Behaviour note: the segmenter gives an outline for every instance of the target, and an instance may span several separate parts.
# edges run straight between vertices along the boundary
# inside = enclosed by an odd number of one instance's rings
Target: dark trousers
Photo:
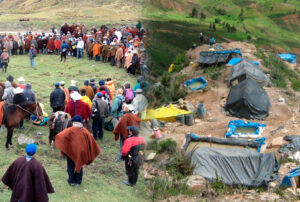
[[[75,164],[72,159],[70,159],[67,155],[67,171],[69,176],[68,181],[68,183],[77,184],[81,184],[82,182],[83,173],[83,169],[78,173],[76,173],[75,168]]]
[[[138,179],[139,170],[138,159],[140,157],[136,157],[133,159],[129,159],[127,156],[125,160],[125,165],[126,173],[128,177],[128,182],[134,185],[135,185]]]
[[[61,55],[61,62],[62,62],[64,58],[64,63],[66,60],[66,56],[67,52],[62,52]]]
[[[92,126],[93,134],[93,135],[96,140],[99,136],[100,141],[103,137],[103,133],[104,123],[105,118],[103,117],[99,118],[95,118],[94,117]]]
[[[52,108],[53,110],[52,114],[53,113],[54,113],[58,111],[63,111],[64,107],[63,106],[61,107],[54,107]]]
[[[115,56],[111,56],[110,59],[110,64],[111,66],[115,66],[115,58],[114,60]]]
[[[102,61],[105,62],[107,61],[107,57],[103,55],[102,57]]]
[[[3,64],[2,62],[2,72],[6,72],[7,71],[8,63],[4,62]]]

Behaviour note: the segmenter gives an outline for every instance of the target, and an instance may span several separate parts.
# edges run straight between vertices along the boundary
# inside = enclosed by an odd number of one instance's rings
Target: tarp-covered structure
[[[284,53],[286,54],[278,54],[278,56],[282,59],[291,63],[294,64],[296,63],[296,55],[294,54],[288,53]]]
[[[284,139],[285,140],[290,142],[287,144],[283,144],[278,150],[279,153],[297,153],[295,152],[300,151],[300,136],[294,135],[290,135],[292,136],[285,136]]]
[[[148,109],[147,112],[146,117],[142,120],[144,121],[148,121],[153,119],[157,119],[162,121],[171,122],[175,122],[176,120],[176,116],[188,114],[191,114],[192,112],[180,109],[171,104],[168,106],[166,106],[155,109]]]
[[[225,108],[231,115],[236,117],[250,119],[256,119],[261,120],[265,118],[269,115],[269,109],[271,105],[269,98],[265,90],[256,82],[250,78],[249,78],[241,82],[231,88],[228,96],[227,101]]]
[[[242,54],[240,50],[226,50],[222,51],[201,51],[200,53],[199,64],[202,66],[218,65],[225,64],[231,59],[233,54],[237,54],[241,56],[242,56]]]
[[[274,152],[266,154],[259,153],[255,151],[248,149],[237,149],[200,147],[193,151],[189,154],[191,158],[191,162],[195,167],[193,173],[195,175],[199,175],[203,177],[209,181],[214,181],[218,178],[223,180],[227,185],[241,185],[249,187],[268,187],[270,181],[276,180],[280,179],[279,178],[278,172],[280,165],[276,157]]]
[[[270,84],[270,80],[268,76],[263,72],[261,70],[258,66],[254,64],[250,61],[245,59],[244,58],[241,62],[233,66],[233,68],[232,68],[228,78],[228,85],[230,87],[236,79],[239,83],[240,82],[248,78],[250,78],[254,80],[260,84],[264,86],[266,86]]]

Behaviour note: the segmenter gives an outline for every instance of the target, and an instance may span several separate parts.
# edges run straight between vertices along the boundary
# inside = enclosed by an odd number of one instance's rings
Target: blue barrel
[[[205,118],[206,112],[205,108],[204,103],[199,103],[197,106],[197,116],[200,118]]]

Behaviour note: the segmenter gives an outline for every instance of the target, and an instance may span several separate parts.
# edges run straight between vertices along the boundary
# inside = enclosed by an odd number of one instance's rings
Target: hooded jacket
[[[2,99],[6,101],[6,103],[12,104],[13,102],[14,93],[14,89],[9,81],[6,81],[5,84],[5,88],[4,93],[2,97]]]

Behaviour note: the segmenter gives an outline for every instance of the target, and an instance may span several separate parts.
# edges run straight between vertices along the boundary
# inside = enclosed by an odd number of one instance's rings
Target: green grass
[[[10,164],[19,156],[24,154],[25,145],[18,145],[17,138],[20,134],[25,133],[25,135],[34,139],[38,144],[38,149],[36,157],[45,167],[53,185],[56,193],[49,195],[50,201],[57,202],[67,202],[71,201],[78,202],[84,201],[88,202],[101,201],[145,201],[149,200],[144,180],[141,175],[135,188],[130,188],[122,184],[122,180],[126,179],[124,162],[115,163],[114,159],[119,152],[119,142],[114,141],[112,132],[105,132],[103,142],[97,141],[101,149],[101,153],[97,158],[93,164],[84,168],[83,182],[80,187],[70,187],[67,182],[66,161],[61,159],[59,150],[50,148],[48,144],[48,130],[47,126],[34,126],[26,121],[24,130],[15,129],[13,141],[15,148],[8,153],[5,148],[6,133],[2,132],[0,136],[0,159],[0,176],[2,176]],[[9,74],[13,75],[16,79],[20,76],[24,76],[27,82],[31,82],[34,90],[39,101],[45,104],[46,112],[50,113],[49,98],[50,93],[53,89],[53,83],[64,80],[68,86],[71,79],[77,79],[80,87],[85,78],[98,78],[96,79],[111,77],[116,82],[118,86],[122,85],[125,81],[129,81],[134,85],[136,78],[127,75],[124,69],[117,69],[101,62],[88,61],[87,59],[79,60],[68,57],[66,63],[59,63],[59,56],[49,55],[38,55],[36,59],[36,69],[30,68],[28,56],[12,56],[10,61],[7,74],[0,73],[0,80],[4,81]],[[0,201],[10,201],[11,192],[0,182]],[[39,131],[43,135],[36,135]]]

